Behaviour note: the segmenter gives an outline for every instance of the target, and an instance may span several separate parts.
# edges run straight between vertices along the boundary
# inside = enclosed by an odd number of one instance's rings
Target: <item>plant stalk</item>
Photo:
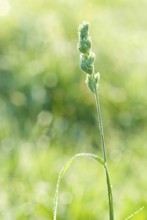
[[[99,100],[98,91],[96,85],[95,88],[95,98],[96,102],[97,114],[99,126],[101,142],[102,148],[103,156],[105,163],[105,171],[107,186],[108,193],[109,209],[109,218],[110,220],[114,220],[114,216],[113,203],[113,196],[112,192],[111,183],[109,175],[108,167],[107,162],[107,157],[105,143],[103,128],[103,124],[102,121],[100,105]],[[93,76],[94,78],[94,74],[93,72]]]

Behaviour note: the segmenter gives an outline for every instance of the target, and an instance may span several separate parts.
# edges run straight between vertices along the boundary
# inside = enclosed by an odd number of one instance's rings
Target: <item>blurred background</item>
[[[96,57],[95,69],[101,73],[99,91],[109,164],[113,188],[115,213],[116,219],[123,220],[133,212],[144,206],[144,210],[131,219],[138,220],[147,220],[147,179],[146,175],[147,161],[146,141],[147,133],[147,61],[147,26],[147,0],[141,0],[80,0],[57,0],[53,1],[47,0],[0,0],[0,171],[1,175],[0,182],[0,219],[9,220],[41,220],[53,219],[53,201],[58,174],[67,159],[76,153],[83,152],[90,152],[102,155],[96,115],[95,101],[93,96],[85,86],[85,75],[79,68],[79,54],[77,50],[77,44],[78,38],[77,33],[78,25],[84,20],[88,20],[90,24],[90,32]],[[70,168],[63,179],[60,190],[58,216],[58,220],[108,220],[108,213],[107,195],[104,171],[95,162],[84,159],[77,159]]]

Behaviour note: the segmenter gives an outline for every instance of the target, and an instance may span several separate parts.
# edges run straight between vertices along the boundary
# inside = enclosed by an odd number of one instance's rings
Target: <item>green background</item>
[[[101,149],[94,97],[86,87],[85,82],[85,74],[79,68],[79,53],[77,49],[78,38],[77,33],[78,25],[84,20],[88,20],[90,24],[90,31],[93,49],[96,54],[95,70],[100,72],[101,76],[99,88],[100,99],[111,179],[113,187],[115,212],[116,220],[123,220],[133,212],[144,206],[144,210],[131,219],[138,220],[147,220],[147,206],[147,179],[146,175],[147,161],[146,141],[147,125],[147,97],[146,93],[147,83],[147,33],[146,29],[147,19],[147,2],[143,0],[90,0],[68,0],[57,0],[53,1],[47,0],[1,0],[0,5],[0,171],[1,175],[0,182],[0,219],[6,220],[10,219],[51,220],[53,215],[53,202],[58,174],[65,161],[76,153],[83,152],[97,153],[101,155]],[[67,172],[61,184],[59,200],[58,220],[108,220],[108,213],[107,195],[104,171],[95,162],[84,159],[77,159]]]

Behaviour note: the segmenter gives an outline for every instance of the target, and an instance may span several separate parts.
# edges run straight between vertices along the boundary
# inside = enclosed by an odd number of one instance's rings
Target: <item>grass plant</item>
[[[90,35],[89,34],[89,24],[88,22],[84,22],[80,25],[79,30],[79,41],[78,48],[81,53],[80,58],[81,64],[81,68],[86,74],[86,83],[88,87],[94,95],[95,96],[97,112],[98,121],[99,125],[99,129],[100,133],[102,150],[103,155],[103,159],[105,163],[104,167],[105,169],[106,178],[108,194],[109,206],[109,218],[110,220],[114,220],[113,201],[113,196],[111,186],[110,176],[109,174],[107,162],[107,157],[105,143],[104,136],[102,119],[101,114],[99,99],[98,90],[99,81],[100,77],[100,73],[96,73],[94,69],[95,54],[94,53],[91,49],[92,44]]]
[[[79,157],[86,157],[92,159],[96,161],[103,166],[105,172],[107,188],[108,195],[109,215],[109,220],[114,220],[113,196],[110,177],[107,160],[107,156],[105,142],[101,112],[101,108],[100,107],[98,87],[99,87],[100,74],[99,72],[95,72],[94,67],[95,58],[95,54],[92,50],[92,43],[91,38],[89,34],[89,23],[85,20],[79,27],[78,32],[79,38],[78,49],[80,52],[80,66],[84,73],[86,73],[86,84],[89,89],[93,94],[95,98],[97,113],[97,117],[99,126],[99,130],[101,142],[102,154],[102,158],[97,155],[89,153],[80,153],[75,155],[67,161],[61,170],[59,175],[58,178],[54,202],[54,215],[53,220],[57,219],[58,197],[61,180],[63,176],[71,164],[74,160],[75,159]],[[130,219],[135,215],[142,211],[143,207],[136,211],[128,217],[125,220]]]

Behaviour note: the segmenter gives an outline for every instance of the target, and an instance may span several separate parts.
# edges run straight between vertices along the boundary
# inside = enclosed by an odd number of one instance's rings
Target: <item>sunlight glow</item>
[[[0,0],[0,16],[5,16],[9,14],[11,8],[9,2],[6,0]]]

